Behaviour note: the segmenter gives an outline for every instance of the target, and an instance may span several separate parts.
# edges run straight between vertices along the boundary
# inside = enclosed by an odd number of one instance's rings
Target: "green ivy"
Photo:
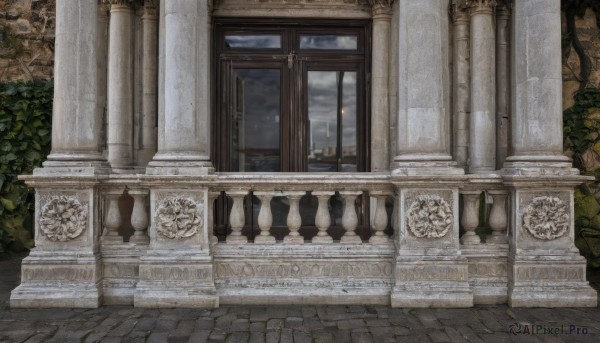
[[[0,84],[0,254],[7,251],[18,252],[33,247],[31,218],[34,208],[33,191],[17,178],[20,174],[31,174],[34,168],[40,166],[50,150],[52,102],[53,98],[53,87],[51,83],[43,81],[31,82],[7,83]]]

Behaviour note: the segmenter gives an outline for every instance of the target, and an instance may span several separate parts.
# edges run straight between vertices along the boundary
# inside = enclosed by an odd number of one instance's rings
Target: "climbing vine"
[[[39,81],[40,82],[14,83],[0,84],[0,254],[9,251],[18,252],[32,247],[31,220],[34,205],[33,196],[33,191],[17,178],[20,174],[31,174],[34,168],[40,166],[50,149],[53,88],[51,83]]]

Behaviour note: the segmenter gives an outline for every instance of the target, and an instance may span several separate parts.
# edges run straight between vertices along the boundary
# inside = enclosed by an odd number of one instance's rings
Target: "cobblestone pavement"
[[[97,309],[38,309],[34,310],[10,309],[8,303],[10,290],[18,285],[20,260],[0,261],[0,342],[248,342],[475,342],[600,342],[600,312],[599,308],[585,309],[511,309],[506,306],[479,306],[469,309],[392,309],[385,306],[223,306],[216,310],[172,309],[136,309],[130,306],[107,306]],[[522,331],[513,336],[511,328]],[[596,275],[591,275],[593,280],[600,280]]]

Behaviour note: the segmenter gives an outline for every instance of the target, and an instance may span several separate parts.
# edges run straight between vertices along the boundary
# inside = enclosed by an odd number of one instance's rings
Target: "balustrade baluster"
[[[479,213],[480,191],[466,191],[461,193],[463,197],[463,210],[461,222],[466,232],[463,235],[460,240],[461,244],[469,245],[482,243],[480,237],[476,234],[475,230],[479,224]]]
[[[118,200],[122,193],[105,193],[106,205],[106,209],[104,221],[104,232],[102,238],[102,242],[108,244],[118,244],[123,242],[123,238],[119,234],[118,230],[121,224],[122,219],[119,208]]]
[[[287,219],[287,224],[290,231],[288,235],[284,237],[283,244],[304,244],[304,238],[300,235],[298,231],[301,225],[301,218],[299,210],[299,202],[302,196],[303,196],[307,193],[303,191],[293,191],[289,192],[283,192],[283,195],[287,197],[290,203],[290,207]]]
[[[247,238],[242,235],[242,230],[245,224],[245,216],[243,202],[244,198],[248,193],[248,191],[231,191],[226,194],[233,199],[233,204],[229,218],[229,223],[233,232],[226,238],[226,243],[235,244],[244,244],[248,242]]]
[[[355,230],[358,224],[358,220],[355,205],[355,201],[358,195],[362,195],[362,191],[341,191],[340,194],[343,198],[345,203],[344,212],[342,218],[342,225],[346,231],[344,235],[340,238],[340,243],[347,244],[361,244],[362,242],[361,238],[356,234]]]
[[[371,191],[370,195],[376,198],[376,208],[374,218],[374,233],[369,240],[369,243],[376,244],[383,244],[391,242],[389,238],[383,231],[387,228],[388,222],[388,218],[386,210],[385,205],[386,198],[393,193],[386,191]]]
[[[260,212],[258,218],[258,223],[260,230],[260,235],[256,236],[254,240],[255,243],[264,244],[275,244],[276,242],[275,237],[270,234],[270,229],[272,225],[273,221],[273,217],[271,207],[271,201],[274,195],[274,192],[254,192],[254,196],[255,194],[261,202]]]
[[[316,196],[318,200],[318,208],[315,219],[315,223],[319,231],[316,236],[312,238],[312,243],[319,244],[329,244],[333,243],[333,238],[329,235],[327,231],[331,224],[331,218],[329,210],[328,203],[329,199],[336,193],[332,191],[313,191],[312,195]]]
[[[215,200],[219,197],[220,193],[221,192],[215,192],[209,191],[208,194],[208,200],[209,204],[208,209],[208,222],[210,226],[210,228],[208,234],[210,244],[213,245],[218,243],[218,239],[216,235],[215,237],[214,230],[214,212]]]
[[[507,220],[506,202],[507,196],[507,192],[503,190],[495,190],[487,192],[493,197],[493,204],[490,212],[489,223],[490,228],[493,230],[492,235],[486,237],[486,242],[491,243],[505,244],[508,243],[508,237],[506,236]]]
[[[150,243],[150,239],[147,233],[147,229],[149,221],[146,206],[146,198],[149,192],[146,190],[130,190],[129,193],[134,199],[134,205],[131,217],[131,224],[135,231],[134,235],[130,238],[129,242],[141,245],[147,245]]]

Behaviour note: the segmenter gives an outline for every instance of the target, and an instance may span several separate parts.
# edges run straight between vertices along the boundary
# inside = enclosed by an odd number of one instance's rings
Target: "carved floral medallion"
[[[164,237],[171,239],[183,239],[188,238],[196,234],[201,228],[203,224],[203,207],[191,199],[172,197],[164,199],[156,211],[156,218],[157,232]]]
[[[41,230],[49,240],[54,241],[65,242],[76,238],[82,234],[86,227],[87,219],[87,209],[74,197],[61,196],[54,197],[47,203],[42,208],[39,222]]]
[[[407,217],[408,225],[409,230],[418,238],[440,238],[445,236],[452,226],[453,220],[453,215],[450,205],[442,197],[434,195],[421,195],[414,200],[410,206]]]
[[[523,213],[523,226],[530,234],[536,238],[546,240],[552,240],[562,236],[569,230],[569,215],[567,207],[563,201],[556,197],[543,196],[534,198]]]

